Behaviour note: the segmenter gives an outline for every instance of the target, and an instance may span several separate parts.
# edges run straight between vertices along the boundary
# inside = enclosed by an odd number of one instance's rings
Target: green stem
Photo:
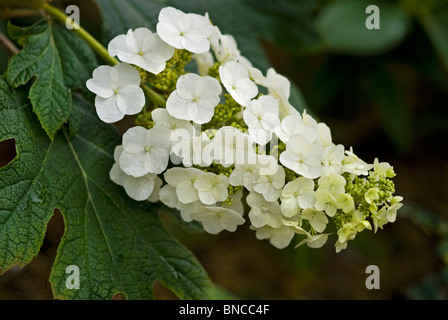
[[[106,62],[111,65],[115,65],[119,63],[119,61],[113,57],[110,56],[106,48],[83,28],[78,24],[75,21],[71,20],[71,23],[73,27],[72,30],[81,38]],[[166,101],[164,97],[156,92],[145,84],[141,84],[142,87],[147,96],[156,106],[163,107],[166,105]],[[47,3],[42,4],[42,9],[49,14],[62,23],[65,24],[68,18],[69,17],[55,7]]]
[[[90,46],[97,54],[109,64],[114,65],[119,64],[118,60],[110,56],[106,48],[83,28],[81,26],[71,19],[71,23],[73,27],[72,30]],[[55,7],[47,3],[42,4],[42,9],[52,16],[57,20],[64,24],[67,22],[68,16]]]
[[[40,8],[44,4],[45,0],[19,0],[21,1],[15,0],[0,0],[0,7],[7,8]]]
[[[153,102],[155,106],[161,107],[165,107],[166,105],[166,100],[161,95],[156,92],[151,88],[145,84],[142,84],[141,86],[148,98]]]

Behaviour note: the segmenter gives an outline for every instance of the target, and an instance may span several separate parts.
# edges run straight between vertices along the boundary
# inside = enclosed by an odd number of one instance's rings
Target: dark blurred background
[[[202,13],[206,11],[223,32],[233,34],[245,55],[261,68],[271,65],[280,73],[288,77],[294,85],[291,101],[297,106],[306,108],[331,128],[334,142],[353,147],[356,154],[369,163],[376,157],[393,165],[395,172],[396,194],[404,197],[404,206],[399,210],[396,222],[387,224],[375,234],[367,231],[358,234],[345,250],[335,254],[333,236],[322,249],[311,249],[305,246],[294,249],[294,245],[282,250],[275,249],[266,241],[258,241],[246,224],[234,233],[223,232],[217,236],[188,232],[167,215],[162,217],[170,231],[195,253],[218,288],[210,293],[212,298],[270,299],[447,299],[448,295],[448,108],[448,0],[363,1],[359,0],[320,1],[316,0],[286,0],[273,2],[268,0],[228,0],[221,14],[219,1],[146,1],[178,5],[181,10]],[[55,211],[39,255],[24,269],[13,269],[0,276],[0,299],[53,299],[48,278],[59,241],[64,229],[61,213]],[[66,2],[81,7],[81,24],[98,37],[105,37],[99,30],[107,17],[91,0]],[[367,265],[377,265],[380,270],[380,289],[368,290],[365,285]],[[367,30],[365,20],[371,15],[364,11],[369,4],[376,4],[380,11],[380,30]],[[0,141],[0,167],[15,158],[14,140]],[[154,287],[157,299],[175,299],[173,295],[157,282]],[[4,71],[8,55],[0,48],[0,69]],[[4,34],[5,26],[3,21],[0,29]],[[137,0],[125,0],[131,2],[144,3]]]

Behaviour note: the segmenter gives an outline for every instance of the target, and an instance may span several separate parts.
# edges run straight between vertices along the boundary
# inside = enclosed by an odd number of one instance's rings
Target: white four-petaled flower
[[[138,66],[154,74],[157,74],[164,70],[166,66],[166,61],[172,57],[174,53],[174,48],[162,41],[158,35],[145,28],[138,28],[133,31],[132,29],[128,30],[127,34],[119,35],[112,39],[108,45],[108,52],[112,57],[117,56],[121,61]]]
[[[321,156],[322,158],[322,146],[317,143],[312,143],[304,136],[300,134],[295,134],[288,139],[288,143],[286,145],[286,150],[280,154],[280,162],[286,167],[292,170],[298,174],[310,179],[318,178],[322,173]]]
[[[221,207],[217,206],[201,206],[193,212],[190,215],[192,219],[202,222],[203,228],[209,233],[213,234],[217,234],[222,231],[225,230],[232,232],[236,230],[238,225],[242,225],[246,220],[237,212],[228,208]]]
[[[258,94],[258,88],[254,82],[250,80],[248,71],[242,64],[235,61],[229,61],[219,67],[219,75],[222,83],[225,88],[235,101],[244,107],[248,105],[251,100]]]
[[[298,113],[284,117],[281,122],[276,128],[275,132],[280,139],[287,144],[290,137],[296,134],[300,134],[306,137],[308,141],[312,143],[316,141],[319,135],[318,125],[316,121],[309,115],[304,111],[302,115]]]
[[[281,205],[282,213],[287,217],[292,217],[298,214],[302,209],[313,208],[316,202],[315,197],[314,189],[315,185],[313,180],[304,177],[300,177],[296,179],[287,183],[284,187],[282,191],[281,200]]]
[[[169,169],[164,173],[164,177],[167,183],[175,188],[176,195],[179,201],[184,204],[188,204],[193,203],[199,200],[199,196],[198,191],[195,187],[195,183],[198,178],[205,174],[204,172],[200,170],[195,168],[190,168],[174,167]]]
[[[253,146],[253,142],[251,138],[248,134],[242,132],[236,128],[229,126],[225,126],[218,129],[213,139],[209,145],[210,154],[215,162],[227,167],[228,167],[234,164],[242,164],[254,159],[255,153]]]
[[[252,100],[245,109],[243,114],[243,118],[248,128],[248,132],[254,141],[255,142],[261,145],[265,145],[272,139],[274,130],[280,125],[278,101],[273,96],[265,95],[257,99]]]
[[[223,175],[218,175],[211,172],[206,172],[195,180],[194,186],[198,191],[198,195],[201,202],[207,205],[213,205],[219,201],[223,201],[227,199],[228,195],[228,191],[229,181],[227,177]]]
[[[122,119],[126,115],[133,115],[139,113],[142,109],[145,103],[145,98],[144,93],[140,86],[141,79],[138,71],[131,66],[125,63],[121,63],[112,67],[104,65],[97,67],[93,72],[92,78],[87,81],[86,85],[89,90],[96,94],[95,105],[98,116],[103,122],[110,123],[116,122]]]
[[[155,128],[147,129],[140,126],[136,126],[127,130],[123,135],[123,147],[124,149],[120,157],[120,165],[124,172],[135,177],[140,177],[150,173],[159,174],[166,170],[169,159],[171,143],[169,139],[168,130],[160,128]]]
[[[172,7],[166,7],[161,10],[159,14],[159,21],[156,27],[157,32],[161,39],[173,47],[179,49],[185,49],[194,53],[201,53],[209,51],[210,45],[208,38],[211,34],[213,30],[210,22],[207,17],[191,13],[186,13]]]
[[[277,164],[277,169],[274,174],[270,175],[259,175],[256,181],[254,181],[253,186],[253,190],[263,195],[266,200],[272,202],[278,200],[282,192],[282,189],[285,183],[285,172],[283,167]]]
[[[250,192],[248,196],[246,197],[246,201],[250,208],[249,214],[248,215],[252,225],[256,228],[260,228],[267,225],[274,228],[280,228],[282,225],[282,215],[280,205],[278,201],[270,202],[265,199],[262,195],[256,192]]]
[[[176,85],[176,90],[171,93],[166,102],[166,109],[170,115],[178,119],[188,120],[199,124],[203,124],[210,121],[214,114],[214,108],[219,102],[222,89],[217,79],[207,76],[202,77],[196,74],[191,73],[180,76]]]
[[[127,174],[121,169],[119,161],[121,155],[123,151],[123,147],[120,145],[115,148],[114,155],[115,162],[111,169],[109,174],[112,181],[121,186],[123,186],[128,196],[137,201],[150,200],[150,197],[153,198],[157,195],[153,195],[157,190],[155,191],[156,185],[160,186],[161,180],[156,174],[150,173],[140,177],[135,177]]]

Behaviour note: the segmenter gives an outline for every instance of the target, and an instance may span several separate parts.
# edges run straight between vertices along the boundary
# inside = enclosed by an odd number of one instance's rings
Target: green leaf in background
[[[443,8],[433,12],[427,12],[420,15],[419,19],[432,43],[435,50],[444,66],[448,71],[448,5]]]
[[[430,274],[426,275],[421,279],[411,286],[406,293],[406,298],[410,300],[447,300],[448,296],[446,292],[446,288],[448,285],[448,268],[444,268],[442,271],[436,274]]]
[[[332,2],[324,7],[319,13],[315,21],[316,27],[321,34],[328,49],[333,52],[355,55],[374,55],[383,53],[399,44],[407,34],[410,26],[410,17],[400,6],[378,1],[348,0],[339,0]],[[380,12],[380,29],[370,29],[366,28],[366,21],[370,14],[366,12],[366,8],[370,5],[377,5]]]
[[[128,198],[120,187],[114,184],[109,177],[109,171],[113,163],[113,150],[120,141],[120,136],[113,126],[101,122],[96,116],[93,105],[74,94],[72,113],[79,113],[82,121],[75,136],[70,138],[65,127],[51,140],[47,137],[25,101],[20,101],[17,93],[12,94],[4,80],[0,77],[0,140],[16,139],[17,158],[4,167],[0,168],[0,273],[16,265],[23,266],[31,261],[38,253],[44,237],[47,224],[57,207],[64,217],[65,231],[60,243],[50,277],[54,297],[62,299],[110,299],[114,294],[119,292],[129,299],[153,299],[152,284],[158,280],[180,297],[186,299],[198,299],[206,296],[204,289],[210,282],[206,273],[192,254],[165,230],[158,215],[159,207],[146,202],[140,203]],[[80,272],[80,286],[77,291],[66,287],[67,266],[76,265]]]
[[[29,93],[29,97],[34,111],[37,115],[42,126],[52,140],[55,134],[68,119],[71,107],[71,94],[69,89],[78,89],[83,87],[86,80],[91,76],[91,72],[97,64],[94,54],[85,43],[65,28],[50,20],[45,19],[29,27],[22,28],[8,24],[8,31],[11,37],[25,48],[11,59],[6,72],[6,80],[14,88],[27,83],[34,77],[36,77]]]
[[[159,11],[164,7],[169,5],[164,1],[132,0],[95,0],[100,10],[102,21],[103,38],[102,43],[107,45],[108,42],[117,35],[126,33],[130,29],[134,29],[140,27],[145,27],[155,31],[155,27],[158,20]]]
[[[73,31],[68,30],[66,27],[54,22],[53,32],[54,40],[57,51],[60,57],[63,75],[63,79],[66,86],[73,91],[79,89],[84,89],[87,80],[92,77],[93,70],[99,65],[92,49],[81,39],[73,34]],[[91,92],[86,89],[85,92]]]
[[[237,0],[192,0],[188,1],[178,0],[170,0],[173,6],[185,12],[191,12],[201,14],[208,12],[210,19],[214,25],[218,26],[223,33],[232,35],[235,39],[242,54],[248,58],[255,67],[260,68],[264,73],[269,66],[269,62],[261,43],[261,39],[265,39],[272,34],[274,22],[265,15],[255,11],[248,7],[242,2]]]
[[[272,21],[271,25],[272,30],[264,36],[268,36],[270,41],[294,54],[299,54],[304,53],[308,54],[317,52],[321,50],[323,45],[321,37],[313,25],[313,17],[314,13],[317,9],[319,4],[319,0],[303,0],[299,1],[291,0],[276,1],[264,0],[243,0],[244,3],[253,8],[267,17]]]
[[[138,27],[146,27],[155,32],[158,19],[158,15],[161,9],[167,6],[173,6],[185,12],[197,13],[202,15],[208,12],[211,20],[216,25],[225,33],[232,34],[236,39],[240,48],[245,54],[251,58],[251,62],[256,66],[262,68],[267,68],[267,60],[260,42],[260,35],[265,34],[271,30],[269,26],[269,20],[265,20],[263,16],[254,12],[236,0],[229,0],[225,1],[217,0],[192,0],[188,1],[178,0],[157,1],[135,0],[95,0],[100,9],[103,22],[103,27],[105,34],[103,41],[105,45],[114,37],[120,34],[126,33],[130,28],[134,29]]]
[[[375,68],[371,68],[369,89],[366,89],[373,103],[382,119],[385,131],[395,146],[398,152],[405,153],[411,149],[412,145],[411,131],[412,125],[411,111],[408,106],[407,102],[405,98],[407,93],[405,89],[400,86],[402,82],[398,81],[391,71],[386,70],[384,66],[379,65]]]

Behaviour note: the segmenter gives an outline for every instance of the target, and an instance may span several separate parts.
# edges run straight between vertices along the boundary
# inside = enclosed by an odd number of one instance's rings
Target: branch
[[[10,39],[0,32],[0,44],[12,55],[16,54],[20,51],[19,50]]]
[[[42,8],[43,10],[52,16],[57,20],[64,24],[65,24],[68,18],[74,28],[70,29],[77,34],[81,38],[103,59],[108,63],[112,65],[118,64],[118,61],[114,58],[110,56],[106,48],[98,41],[92,36],[87,31],[74,21],[69,19],[68,16],[58,9],[47,3],[43,3]]]
[[[98,55],[108,63],[112,65],[115,65],[119,63],[119,61],[113,57],[110,56],[107,49],[84,29],[78,24],[74,20],[69,20],[73,27],[74,28],[70,29],[83,39]],[[165,98],[161,95],[156,92],[148,86],[146,84],[142,84],[142,87],[147,96],[156,106],[163,107],[165,106],[166,102]],[[43,10],[52,16],[57,20],[65,24],[68,18],[68,16],[64,13],[55,7],[45,2],[42,6]]]
[[[39,10],[35,8],[24,8],[12,9],[8,7],[6,8],[2,8],[2,12],[0,12],[0,18],[5,19],[9,19],[22,17],[26,17],[37,16],[41,14]]]
[[[166,105],[166,101],[163,97],[148,86],[146,84],[142,84],[142,88],[146,94],[149,99],[153,102],[155,106],[161,107],[165,107]]]

